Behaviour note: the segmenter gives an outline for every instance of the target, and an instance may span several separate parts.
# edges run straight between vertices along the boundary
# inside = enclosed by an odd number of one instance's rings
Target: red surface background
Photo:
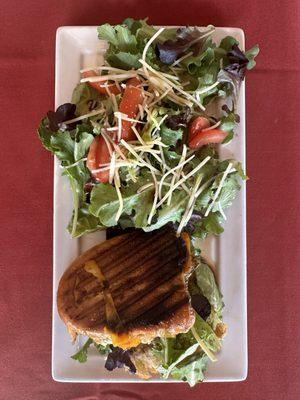
[[[2,348],[0,359],[0,398],[4,400],[131,399],[234,399],[295,400],[300,398],[299,369],[300,348],[299,339],[300,322],[299,317],[300,300],[299,279],[300,256],[299,247],[299,166],[300,48],[299,44],[300,4],[299,0],[207,1],[180,0],[144,1],[133,0],[97,1],[88,0],[32,1],[1,0],[0,44],[1,176],[0,220],[1,278],[0,332]],[[261,48],[256,69],[248,75],[246,88],[247,96],[247,171],[251,179],[247,182],[248,212],[248,302],[249,328],[249,374],[246,382],[221,384],[204,384],[192,389],[183,384],[65,384],[53,382],[51,376],[52,226],[52,158],[40,145],[35,130],[41,117],[54,104],[54,49],[56,28],[63,25],[96,25],[103,22],[121,22],[127,15],[138,18],[148,16],[154,24],[236,26],[244,29],[248,48],[258,42]]]

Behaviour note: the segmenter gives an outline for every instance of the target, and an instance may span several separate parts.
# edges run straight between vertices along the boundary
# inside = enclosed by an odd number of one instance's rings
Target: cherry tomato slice
[[[189,147],[192,149],[197,149],[203,146],[203,145],[220,143],[224,140],[227,135],[227,133],[218,129],[211,129],[211,130],[199,132],[189,141]]]
[[[138,113],[139,105],[143,103],[143,98],[141,89],[139,87],[141,82],[136,78],[132,78],[127,81],[125,90],[119,106],[119,112],[126,114],[130,118],[134,119]],[[122,132],[121,136],[125,141],[134,140],[136,139],[136,135],[134,133],[131,128],[133,122],[122,120]]]
[[[109,170],[94,172],[93,171],[99,169],[101,164],[105,164],[110,162],[110,155],[109,150],[105,141],[103,137],[100,135],[95,137],[90,147],[87,158],[87,167],[90,171],[95,180],[99,182],[106,183],[109,181]]]
[[[88,82],[88,84],[102,94],[107,95],[109,94],[108,91],[104,86],[105,82],[108,82],[106,81],[102,81],[100,82]],[[108,84],[108,88],[110,93],[117,95],[117,94],[121,93],[121,90],[114,84]],[[98,75],[95,71],[91,70],[90,71],[86,71],[82,72],[83,77],[86,78],[91,77],[98,76]]]
[[[210,123],[208,119],[200,116],[193,120],[189,126],[189,140],[191,141],[195,136],[198,133],[204,129],[208,128],[210,125]]]

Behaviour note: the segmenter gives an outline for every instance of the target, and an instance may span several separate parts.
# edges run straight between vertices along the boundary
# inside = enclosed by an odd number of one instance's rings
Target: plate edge
[[[51,365],[51,374],[54,381],[59,382],[100,383],[98,382],[106,383],[104,382],[111,383],[117,382],[122,383],[146,383],[148,381],[124,380],[120,379],[104,380],[96,380],[90,379],[82,380],[63,378],[59,377],[54,370],[54,315],[56,311],[56,298],[55,285],[56,279],[55,256],[55,239],[56,223],[55,212],[56,214],[55,202],[57,191],[57,180],[55,172],[56,170],[57,160],[54,159],[53,167],[54,169],[53,196],[53,271],[52,294],[52,332]],[[246,334],[245,339],[246,361],[245,368],[241,376],[234,378],[205,380],[204,383],[231,382],[237,382],[246,380],[248,375],[248,323],[247,310],[248,306],[247,295],[247,216],[246,185],[244,185],[244,196],[243,203],[245,211],[243,217],[244,236],[245,240],[244,246],[245,256],[245,278],[244,282],[245,296],[245,309],[246,313],[245,324],[245,330]],[[58,27],[56,31],[55,60],[55,108],[57,108],[58,84],[58,78],[59,62],[58,51],[61,44],[61,36],[69,29],[73,29],[98,28],[94,25],[69,25]],[[245,140],[245,145],[243,149],[244,157],[244,165],[246,168],[246,109],[245,105],[246,101],[246,87],[244,82],[243,95],[244,128]],[[245,47],[245,33],[242,28],[234,27],[228,27],[218,26],[217,29],[230,29],[240,33],[241,35],[243,50]],[[172,383],[172,381],[149,381],[148,383]],[[183,383],[185,382],[180,382],[174,381],[177,383]]]

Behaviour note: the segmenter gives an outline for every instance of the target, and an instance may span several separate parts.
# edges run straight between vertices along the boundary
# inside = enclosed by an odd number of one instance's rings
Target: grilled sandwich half
[[[148,233],[138,230],[110,239],[88,250],[75,260],[66,271],[60,281],[57,298],[58,309],[60,316],[66,325],[73,340],[80,334],[87,335],[97,343],[102,344],[110,343],[124,349],[135,347],[142,343],[149,343],[156,337],[171,337],[188,331],[195,322],[195,313],[191,306],[186,282],[192,268],[192,261],[189,236],[184,232],[178,239],[170,226]]]

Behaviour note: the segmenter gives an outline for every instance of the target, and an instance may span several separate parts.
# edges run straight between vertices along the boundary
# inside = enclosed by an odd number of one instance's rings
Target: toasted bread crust
[[[95,260],[100,267],[122,324],[121,334],[125,334],[129,337],[138,339],[141,343],[149,343],[153,338],[171,336],[188,331],[193,324],[195,317],[194,312],[190,305],[190,301],[185,282],[185,277],[191,267],[191,259],[188,246],[183,246],[187,239],[176,238],[173,232],[169,227],[161,230],[148,233],[137,231],[112,238],[90,249],[77,258],[65,272],[60,281],[57,296],[57,304],[60,317],[64,321],[73,340],[77,333],[87,335],[98,343],[112,343],[111,329],[108,325],[105,310],[105,303],[103,293],[103,283],[99,282],[93,275],[85,271],[84,266],[87,261]]]

